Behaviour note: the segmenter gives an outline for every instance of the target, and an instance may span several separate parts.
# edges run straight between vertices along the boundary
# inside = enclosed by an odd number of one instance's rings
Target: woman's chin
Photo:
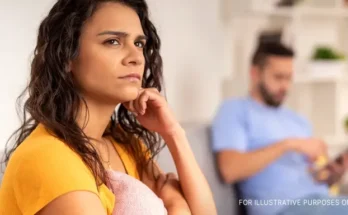
[[[139,89],[134,88],[132,89],[128,89],[121,92],[123,93],[119,93],[119,95],[117,99],[122,103],[131,101],[135,100],[138,96],[139,93]]]

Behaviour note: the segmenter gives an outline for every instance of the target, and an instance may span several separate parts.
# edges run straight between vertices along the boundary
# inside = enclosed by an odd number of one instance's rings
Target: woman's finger
[[[161,101],[161,97],[162,98],[157,89],[153,88],[149,88],[145,90],[144,90],[140,95],[138,99],[139,106],[141,107],[142,115],[145,114],[146,110],[148,106],[148,102],[151,101],[152,103],[150,104],[156,105],[158,102],[158,105]]]
[[[160,93],[157,88],[147,88],[148,90],[157,94],[161,94]]]
[[[139,108],[139,113],[142,115],[144,115],[146,111],[147,107],[147,102],[150,98],[151,94],[151,92],[150,92],[146,89],[147,90],[142,91],[138,98],[136,102]]]
[[[137,112],[134,106],[134,101],[131,101],[123,103],[123,106],[129,111],[135,114],[136,116],[137,114]]]
[[[149,105],[149,103],[150,101],[151,107],[159,107],[163,106],[165,100],[163,98],[160,94],[157,89],[153,88],[150,88],[143,92],[142,96],[140,96],[139,101],[143,108],[146,110],[146,109]]]
[[[148,101],[152,101],[156,106],[156,101],[159,105],[161,101],[160,100],[162,97],[158,90],[155,88],[148,88],[146,89],[141,89],[140,88],[138,97],[133,101],[129,102],[128,109],[131,111],[140,115],[144,115],[146,112],[148,105]]]
[[[137,98],[133,101],[135,111],[140,115],[144,115],[142,113],[142,108],[139,103],[139,99],[142,94],[145,90],[144,89],[140,89],[138,93],[138,94]]]

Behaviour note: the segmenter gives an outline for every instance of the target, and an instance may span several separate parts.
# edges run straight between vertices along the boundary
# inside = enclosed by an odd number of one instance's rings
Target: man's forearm
[[[277,159],[287,152],[292,149],[291,147],[291,143],[286,141],[281,141],[281,142],[273,144],[270,146],[250,152],[244,153],[237,153],[231,154],[228,152],[222,152],[219,156],[219,162],[220,170],[224,179],[226,183],[231,183],[245,179],[254,175],[262,170],[272,163]]]
[[[198,165],[190,147],[184,131],[179,129],[177,133],[169,137],[163,137],[166,142],[174,160],[178,174],[182,190],[185,198],[188,204],[193,215],[212,215],[217,214],[215,205],[212,193],[206,180]]]

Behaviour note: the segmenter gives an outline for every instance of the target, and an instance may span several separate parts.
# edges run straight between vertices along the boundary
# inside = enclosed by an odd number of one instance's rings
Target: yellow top
[[[97,188],[96,182],[91,172],[79,156],[60,140],[47,132],[43,125],[39,125],[14,152],[8,164],[0,189],[0,215],[31,215],[35,214],[56,198],[69,192],[81,190],[93,192],[98,195],[108,215],[111,215],[115,204],[115,195],[103,184]],[[114,144],[122,160],[129,175],[139,179],[135,163],[131,156],[118,144]]]

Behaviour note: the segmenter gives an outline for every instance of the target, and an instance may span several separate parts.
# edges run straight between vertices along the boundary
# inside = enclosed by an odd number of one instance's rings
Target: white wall
[[[222,76],[228,75],[231,57],[229,52],[229,45],[225,43],[225,37],[219,14],[220,6],[219,1],[201,0],[148,0],[152,17],[159,31],[163,44],[162,54],[164,59],[164,73],[168,100],[176,115],[180,121],[210,121],[222,97],[220,83]],[[0,95],[1,99],[0,108],[0,149],[3,148],[9,136],[19,124],[15,109],[15,100],[25,86],[28,78],[31,55],[35,45],[38,25],[55,0],[35,0],[35,4],[30,1],[10,1],[0,0],[0,24],[1,28],[0,41],[0,66],[2,73],[0,80]]]
[[[47,13],[47,9],[52,5],[51,0],[36,0],[34,5],[31,1],[20,0],[22,1],[12,1],[0,0],[0,24],[1,28],[0,33],[0,70],[1,72],[0,85],[0,150],[4,147],[7,140],[12,133],[19,125],[19,121],[17,116],[15,103],[18,96],[25,87],[29,73],[30,58],[34,48],[35,47],[36,35],[39,23],[45,13]]]
[[[202,0],[148,0],[154,21],[158,28],[163,42],[164,73],[168,98],[169,102],[180,121],[208,121],[212,118],[217,107],[222,97],[222,92],[221,83],[222,77],[229,73],[231,57],[229,50],[230,46],[226,42],[223,26],[221,22],[220,5],[220,1]]]

